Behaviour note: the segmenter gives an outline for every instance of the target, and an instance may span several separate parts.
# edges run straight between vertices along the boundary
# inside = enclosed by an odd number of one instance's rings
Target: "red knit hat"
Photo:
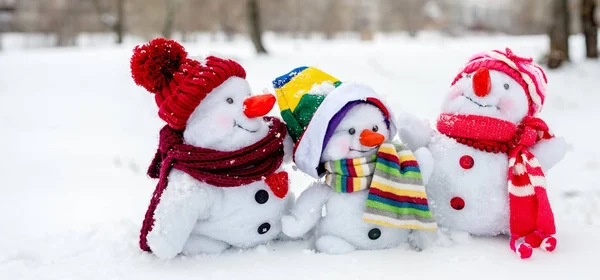
[[[136,84],[155,94],[155,99],[159,109],[159,117],[165,121],[172,129],[183,130],[190,115],[205,97],[209,93],[229,78],[235,76],[245,79],[246,75],[245,71],[236,61],[210,56],[201,62],[188,58],[184,47],[175,41],[162,38],[156,38],[145,44],[134,48],[130,63],[132,76]]]
[[[529,101],[529,116],[536,116],[542,109],[545,98],[547,82],[547,78],[545,73],[541,67],[533,63],[533,58],[528,58],[520,57],[516,55],[507,47],[504,52],[496,50],[478,54],[472,57],[459,74],[455,78],[451,85],[453,85],[465,74],[472,73],[481,68],[485,68],[502,72],[508,75],[520,85],[524,89]]]

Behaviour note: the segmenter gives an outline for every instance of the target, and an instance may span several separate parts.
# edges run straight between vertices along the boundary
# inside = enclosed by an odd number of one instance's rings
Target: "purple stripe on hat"
[[[356,100],[349,102],[336,113],[331,119],[328,124],[328,126],[325,134],[321,152],[322,153],[338,126],[349,110],[356,106],[356,105],[365,103],[370,104],[380,109],[376,104],[363,100]],[[388,129],[390,124],[388,120],[382,110],[382,115],[384,116],[384,120]]]

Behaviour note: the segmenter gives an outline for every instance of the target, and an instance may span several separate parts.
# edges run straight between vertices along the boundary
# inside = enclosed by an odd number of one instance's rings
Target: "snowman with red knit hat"
[[[234,61],[211,56],[202,61],[189,58],[183,47],[175,41],[158,38],[134,49],[131,64],[132,77],[136,83],[155,95],[159,115],[167,124],[160,132],[159,148],[148,170],[148,175],[159,180],[143,221],[139,243],[141,249],[153,253],[160,258],[168,259],[180,254],[191,255],[220,253],[231,247],[247,248],[266,243],[280,236],[281,230],[281,218],[293,201],[288,194],[288,175],[281,168],[284,156],[284,142],[287,132],[285,126],[279,119],[265,116],[272,108],[275,102],[274,95],[252,96],[244,69]]]
[[[536,247],[550,252],[556,249],[555,227],[553,214],[547,194],[545,173],[564,158],[566,150],[564,139],[552,136],[547,124],[538,117],[545,100],[547,80],[544,71],[529,58],[519,57],[508,48],[504,51],[495,50],[473,56],[454,80],[442,106],[442,111],[437,122],[437,131],[433,131],[413,116],[406,114],[400,118],[400,137],[413,149],[428,147],[434,156],[434,171],[427,185],[427,193],[437,222],[443,227],[466,231],[474,235],[491,236],[502,234],[510,234],[510,247],[522,258],[529,258]]]

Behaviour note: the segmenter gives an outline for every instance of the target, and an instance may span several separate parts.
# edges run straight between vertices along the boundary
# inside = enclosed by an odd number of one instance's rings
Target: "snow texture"
[[[0,199],[0,279],[36,280],[57,279],[196,279],[386,279],[391,277],[430,279],[458,278],[467,279],[597,279],[600,247],[600,208],[598,131],[592,125],[600,118],[598,93],[600,70],[597,61],[584,61],[583,37],[574,34],[571,38],[571,62],[562,69],[548,72],[549,85],[545,107],[541,114],[555,134],[564,137],[567,149],[565,158],[548,173],[548,191],[557,221],[559,245],[554,253],[537,252],[531,260],[520,260],[508,249],[506,237],[482,238],[444,229],[436,233],[441,237],[419,253],[403,245],[389,250],[357,251],[344,255],[315,254],[310,240],[274,242],[248,250],[229,249],[224,254],[190,257],[180,256],[166,262],[139,250],[137,242],[142,219],[156,182],[144,174],[155,152],[159,130],[164,124],[157,115],[153,96],[133,84],[129,72],[129,60],[134,43],[118,47],[105,47],[112,38],[107,35],[107,42],[94,41],[89,48],[42,49],[21,51],[7,47],[0,55],[0,155],[1,194]],[[191,54],[208,49],[235,55],[246,69],[253,93],[259,93],[278,75],[297,65],[314,65],[348,81],[363,81],[385,95],[396,112],[406,111],[432,123],[439,113],[442,100],[459,68],[476,52],[509,47],[517,54],[538,58],[548,47],[546,36],[446,38],[424,32],[414,39],[402,36],[378,35],[374,42],[360,43],[348,39],[331,41],[302,41],[266,36],[270,56],[255,56],[249,41],[219,42],[204,41],[185,45]],[[291,191],[299,195],[315,180],[289,168],[291,178]],[[7,38],[3,43],[8,46],[17,44]],[[270,114],[279,114],[276,106]]]

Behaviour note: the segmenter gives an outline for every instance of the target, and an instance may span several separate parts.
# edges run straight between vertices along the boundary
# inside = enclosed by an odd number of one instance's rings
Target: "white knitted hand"
[[[567,147],[567,143],[563,137],[553,137],[555,138],[546,139],[541,141],[532,147],[530,150],[535,156],[539,162],[544,172],[548,171],[564,158],[566,153]]]
[[[430,142],[432,136],[434,132],[427,122],[419,119],[415,116],[409,113],[404,112],[399,115],[397,122],[399,126],[398,134],[403,143],[405,143],[411,150],[415,151],[420,148],[428,146]]]
[[[290,215],[286,215],[282,217],[282,230],[284,234],[295,239],[301,237],[309,231],[315,226],[322,216],[322,209],[331,194],[331,188],[328,187],[319,183],[313,183],[308,189],[302,192],[291,211]]]

